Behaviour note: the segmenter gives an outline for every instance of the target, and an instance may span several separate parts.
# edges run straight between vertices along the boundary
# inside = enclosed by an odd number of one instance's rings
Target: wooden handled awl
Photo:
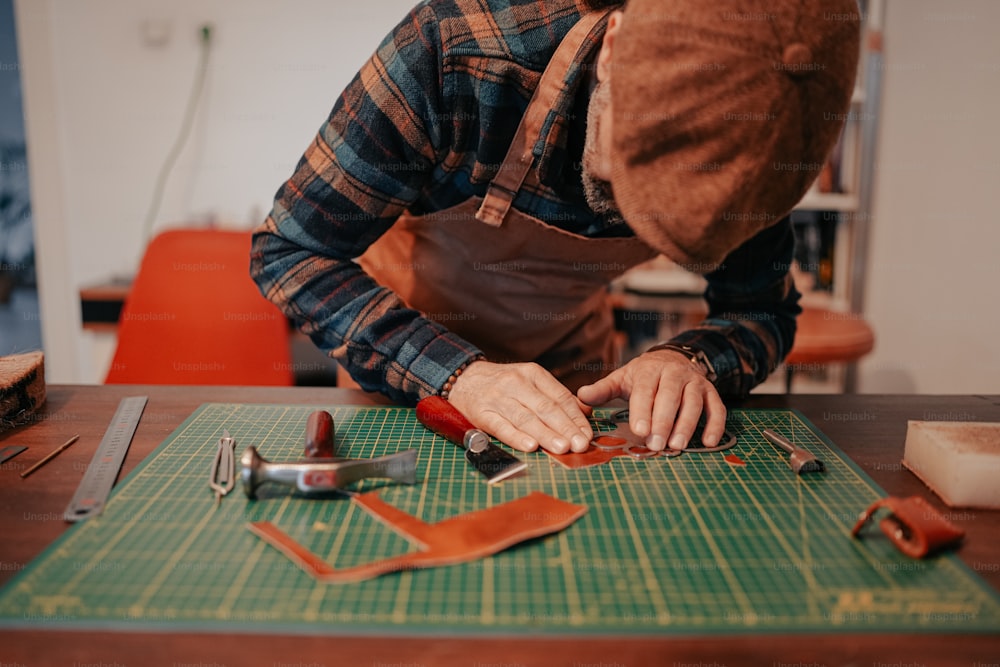
[[[487,478],[488,483],[493,484],[508,478],[525,469],[526,464],[511,454],[493,444],[487,434],[473,425],[452,405],[446,399],[436,396],[430,396],[419,401],[416,407],[416,414],[419,421],[430,430],[464,449],[466,460]]]

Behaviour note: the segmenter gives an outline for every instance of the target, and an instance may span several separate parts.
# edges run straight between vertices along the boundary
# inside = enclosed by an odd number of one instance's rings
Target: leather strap
[[[964,531],[950,522],[922,497],[914,496],[903,498],[890,496],[876,501],[863,513],[852,530],[852,535],[856,538],[860,537],[861,530],[877,511],[883,507],[889,509],[891,513],[880,521],[879,525],[882,531],[901,552],[912,558],[922,558],[941,550],[958,544],[964,538]]]
[[[544,71],[522,118],[499,171],[489,185],[485,196],[475,217],[480,221],[495,228],[501,226],[534,162],[533,149],[546,119],[562,90],[566,73],[573,62],[583,42],[602,19],[610,13],[611,9],[584,14],[562,40]]]
[[[248,523],[249,530],[280,551],[317,580],[330,583],[354,582],[401,570],[435,567],[460,563],[488,556],[521,542],[563,530],[586,513],[587,507],[569,503],[540,492],[533,492],[519,499],[484,509],[459,515],[434,524],[429,524],[381,500],[375,492],[353,495],[352,501],[407,539],[418,544],[421,550],[353,567],[336,569],[269,522]]]

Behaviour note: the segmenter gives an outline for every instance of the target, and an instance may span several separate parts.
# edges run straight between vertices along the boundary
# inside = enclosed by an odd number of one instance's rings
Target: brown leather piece
[[[882,531],[902,553],[913,558],[922,558],[941,550],[957,545],[964,538],[964,531],[950,522],[922,497],[914,496],[903,498],[890,496],[876,501],[863,513],[852,530],[852,535],[857,538],[865,525],[880,508],[887,508],[891,512],[878,523]]]
[[[745,466],[748,464],[744,460],[735,454],[728,454],[724,456],[724,459],[728,464],[736,466]]]
[[[407,539],[418,544],[421,550],[343,569],[334,568],[269,522],[250,523],[247,528],[280,551],[317,580],[330,583],[355,582],[397,571],[457,564],[492,555],[521,542],[563,530],[586,513],[587,507],[569,503],[540,492],[533,492],[521,498],[489,508],[455,516],[434,524],[429,524],[386,503],[374,492],[352,496],[352,501]]]
[[[570,469],[579,469],[604,464],[619,456],[630,456],[625,448],[615,449],[602,449],[592,446],[584,452],[570,452],[563,454],[556,454],[546,451],[547,455],[561,465]]]
[[[627,456],[638,459],[656,456],[660,454],[639,445],[630,445],[628,440],[619,437],[606,435],[600,435],[594,438],[593,443],[589,449],[583,452],[569,452],[562,454],[555,454],[548,451],[544,451],[548,456],[563,466],[570,469],[579,469],[604,464],[619,456]]]

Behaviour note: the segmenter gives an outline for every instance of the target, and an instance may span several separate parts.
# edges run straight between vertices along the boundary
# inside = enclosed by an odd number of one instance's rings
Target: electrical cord
[[[158,174],[149,208],[143,226],[143,247],[147,246],[151,237],[153,224],[158,214],[167,181],[172,170],[184,147],[190,134],[204,85],[208,67],[212,28],[208,23],[201,27],[200,55],[194,82],[189,97],[179,133]]]

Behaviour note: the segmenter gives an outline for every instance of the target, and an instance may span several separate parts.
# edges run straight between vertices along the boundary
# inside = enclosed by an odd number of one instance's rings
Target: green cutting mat
[[[321,633],[529,633],[644,634],[764,631],[898,630],[988,632],[1000,631],[1000,597],[954,556],[914,562],[899,554],[876,529],[862,542],[848,535],[858,513],[884,493],[807,421],[795,411],[732,410],[728,420],[740,443],[732,450],[748,464],[737,468],[715,454],[639,460],[623,456],[604,466],[569,471],[540,453],[529,454],[530,474],[492,487],[466,465],[459,449],[420,427],[411,408],[331,407],[341,452],[350,457],[370,457],[412,447],[419,450],[417,486],[366,483],[395,506],[431,522],[541,491],[589,507],[587,515],[563,532],[466,565],[392,574],[356,584],[318,584],[246,529],[247,521],[269,520],[336,566],[347,566],[411,550],[413,546],[345,499],[314,500],[297,497],[284,487],[267,485],[258,501],[249,501],[238,487],[216,508],[207,480],[217,441],[226,427],[237,440],[237,452],[254,443],[265,458],[276,461],[300,458],[309,406],[204,404],[119,486],[101,516],[74,526],[0,592],[0,625],[92,628]],[[827,474],[795,477],[782,454],[762,438],[761,429],[771,427],[826,461]]]

